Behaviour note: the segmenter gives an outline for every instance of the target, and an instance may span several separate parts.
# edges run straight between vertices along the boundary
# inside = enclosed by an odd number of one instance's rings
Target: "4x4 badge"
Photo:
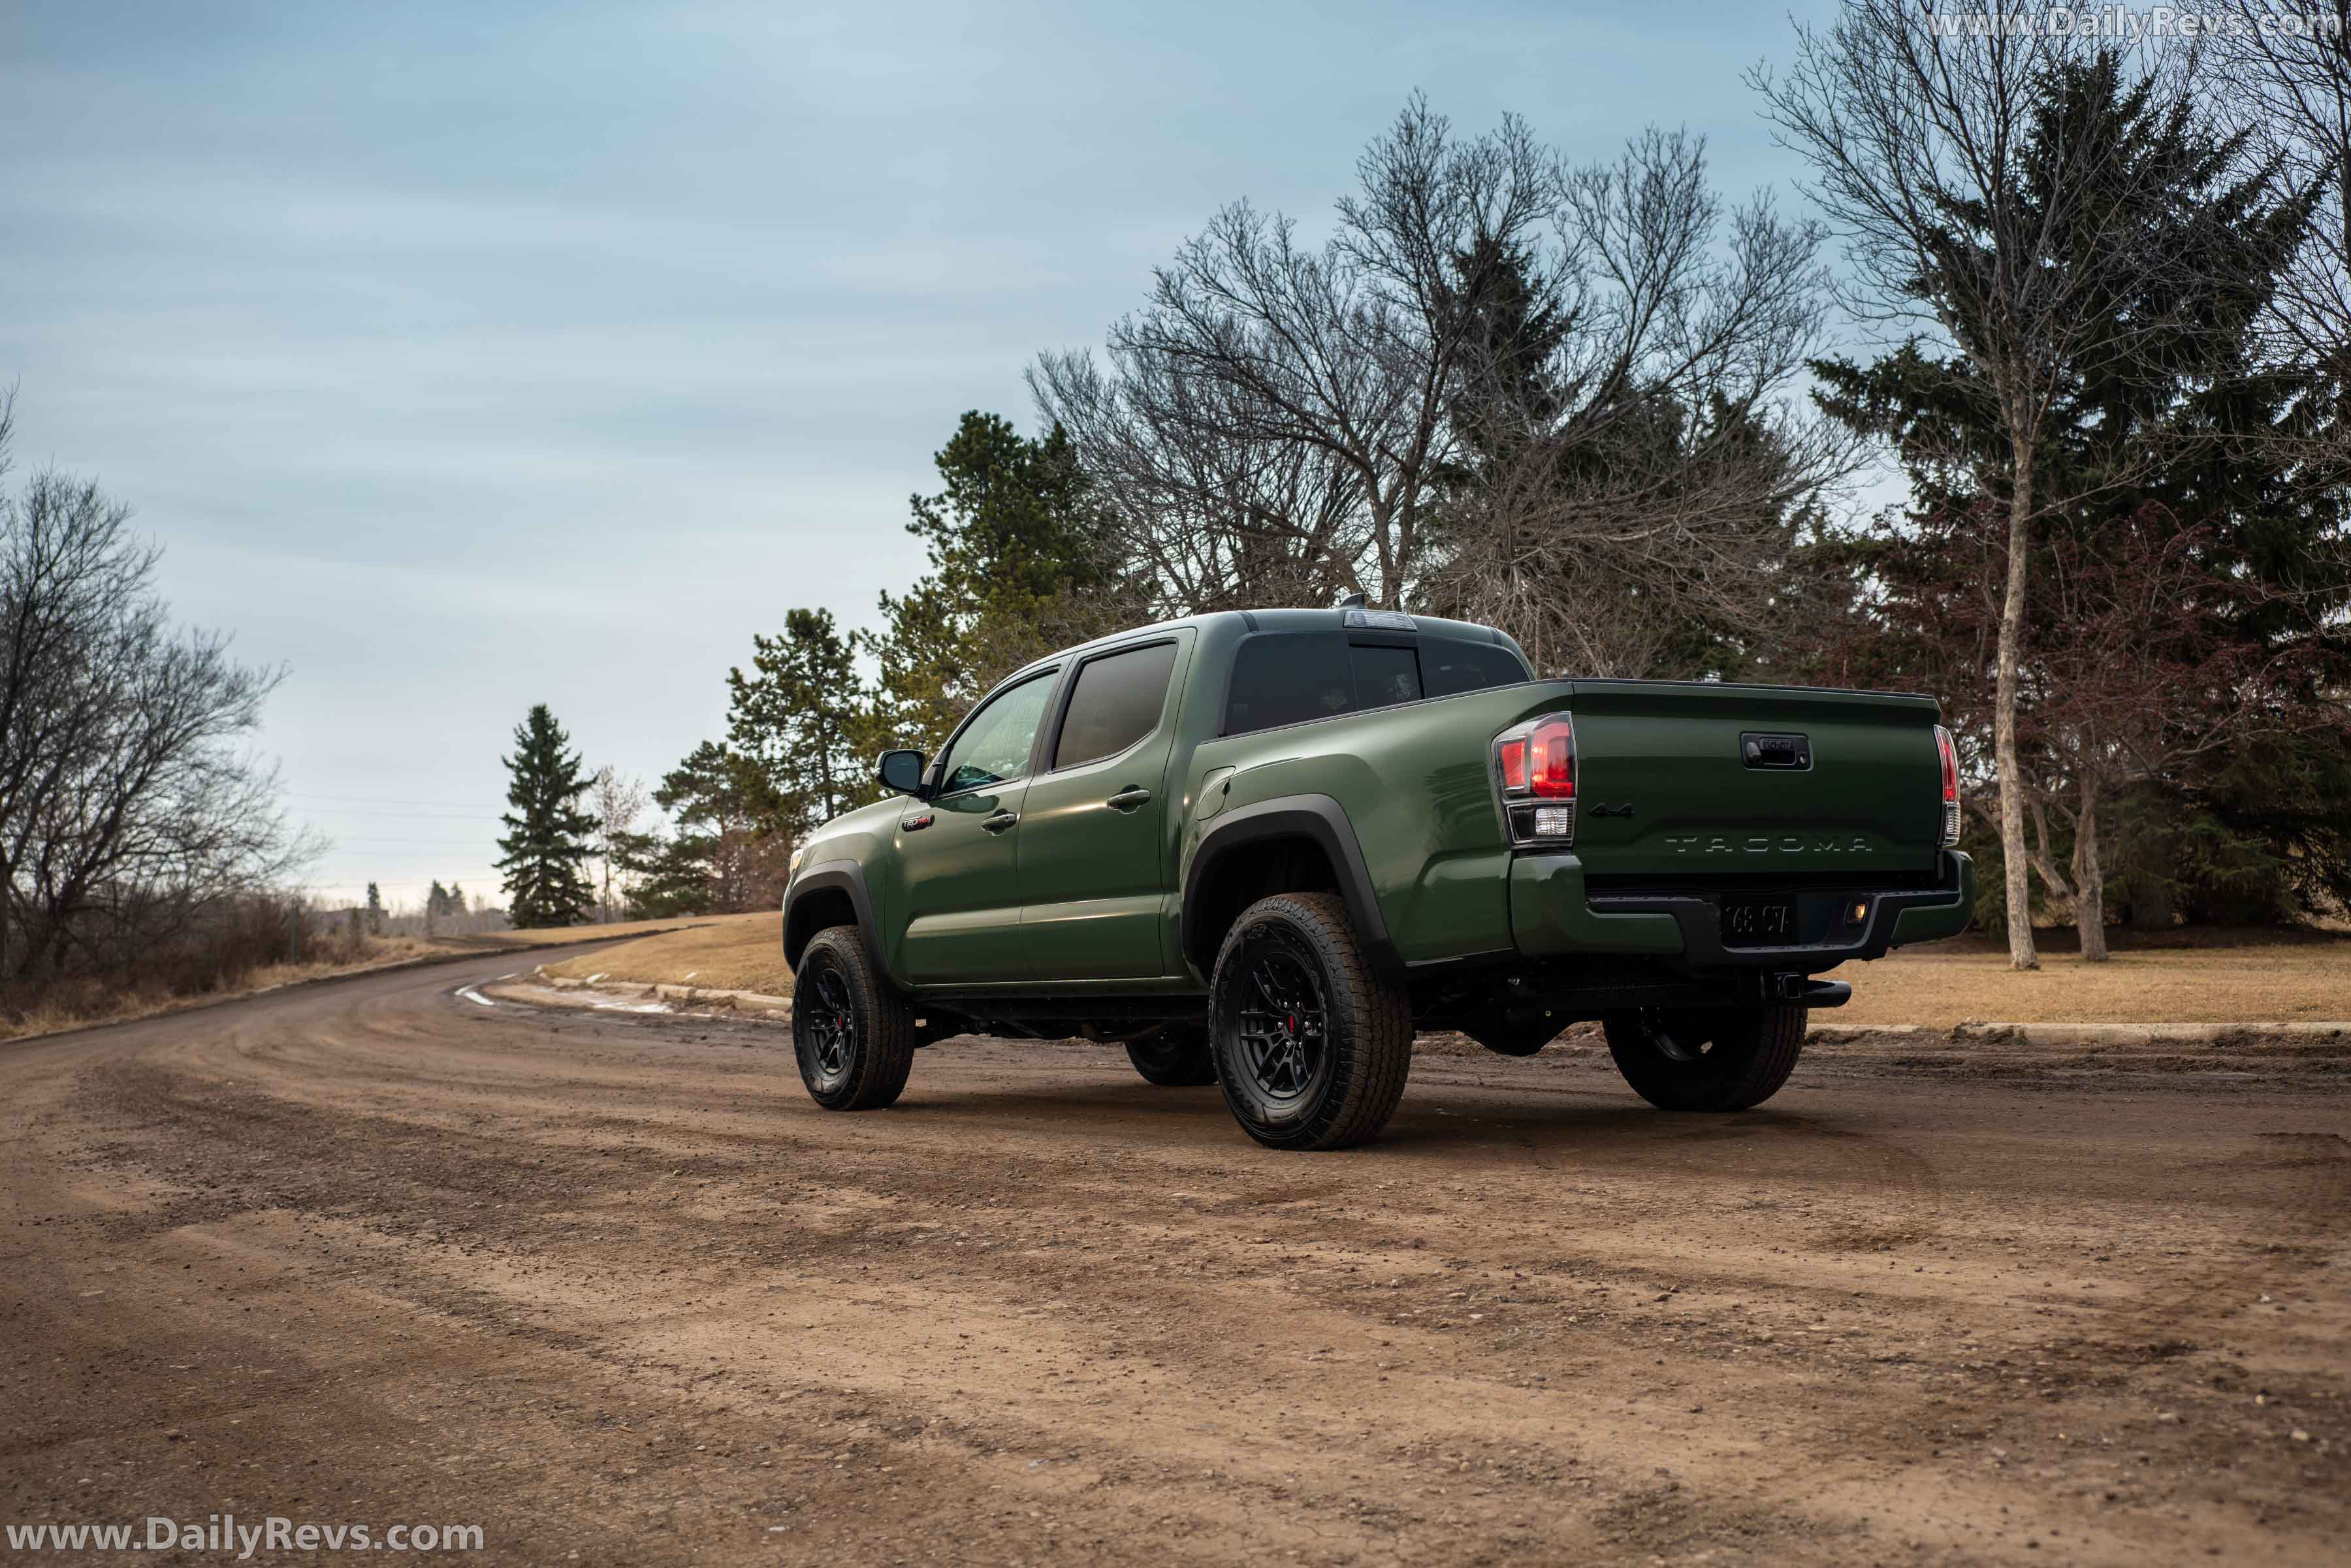
[[[1589,813],[1595,818],[1614,817],[1629,818],[1635,816],[1635,807],[1631,802],[1613,806],[1604,803],[1595,803]]]

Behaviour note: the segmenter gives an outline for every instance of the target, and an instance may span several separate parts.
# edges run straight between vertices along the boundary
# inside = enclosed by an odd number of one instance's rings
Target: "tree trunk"
[[[2007,574],[1998,637],[1995,701],[1995,751],[2000,787],[2000,826],[2003,854],[2008,940],[2011,967],[2022,971],[2040,967],[2032,928],[2029,864],[2025,842],[2023,787],[2017,737],[2017,710],[2027,576],[2027,550],[2033,476],[2032,443],[2020,433],[2025,422],[2011,415],[2010,423],[2014,467],[2009,528]]]
[[[2050,848],[2050,836],[2041,801],[2035,797],[2027,801],[2033,831],[2033,866],[2039,873],[2051,897],[2069,909],[2074,906],[2075,896],[2073,883],[2056,867]]]
[[[2097,788],[2095,781],[2085,778],[2081,786],[2074,852],[2074,914],[2082,957],[2090,962],[2105,962],[2109,956],[2104,933],[2104,876],[2097,837]]]

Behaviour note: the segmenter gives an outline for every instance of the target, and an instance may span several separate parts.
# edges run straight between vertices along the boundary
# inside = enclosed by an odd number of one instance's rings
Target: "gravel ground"
[[[247,1518],[483,1524],[491,1561],[841,1563],[2345,1563],[2351,1536],[2351,1042],[2265,1038],[2073,1051],[1901,1036],[1823,1040],[1770,1105],[1729,1118],[1666,1115],[1639,1105],[1581,1033],[1525,1062],[1429,1040],[1389,1135],[1346,1155],[1273,1155],[1241,1138],[1212,1090],[1153,1090],[1104,1047],[954,1040],[925,1051],[899,1108],[838,1117],[808,1103],[777,1027],[717,1018],[535,1009],[475,989],[513,959],[379,975],[140,1024],[1,1047],[0,1523]]]

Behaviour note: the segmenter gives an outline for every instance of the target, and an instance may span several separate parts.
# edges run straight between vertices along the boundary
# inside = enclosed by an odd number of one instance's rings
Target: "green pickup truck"
[[[1850,987],[1813,977],[1844,962],[1959,932],[1970,920],[1974,873],[1959,852],[1957,760],[1935,702],[1922,696],[1766,685],[1536,678],[1513,639],[1486,626],[1353,606],[1204,614],[1099,640],[1038,662],[1006,679],[957,727],[938,756],[885,751],[877,770],[891,796],[826,823],[797,849],[782,911],[797,1059],[809,1092],[829,1109],[879,1108],[899,1097],[917,1048],[956,1034],[1118,1041],[1151,1083],[1217,1086],[1243,1129],[1270,1147],[1329,1150],[1374,1138],[1400,1103],[1416,1030],[1456,1030],[1504,1055],[1532,1055],[1573,1021],[1597,1019],[1630,1086],[1667,1110],[1743,1110],[1776,1092],[1795,1063],[1811,1009],[1841,1005]]]

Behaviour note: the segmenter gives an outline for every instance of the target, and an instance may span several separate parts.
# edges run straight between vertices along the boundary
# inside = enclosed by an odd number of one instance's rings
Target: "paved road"
[[[1429,1054],[1388,1137],[1348,1155],[1272,1155],[1241,1139],[1212,1091],[1150,1089],[1105,1048],[952,1040],[925,1052],[899,1108],[852,1118],[813,1109],[772,1026],[476,1003],[457,992],[505,966],[471,960],[288,993],[126,1028],[0,1048],[0,1523],[278,1515],[322,1523],[481,1523],[495,1560],[599,1563],[1970,1563],[2345,1562],[2351,1548],[2351,1080],[2340,1053],[2023,1066],[1823,1050],[1770,1107],[1728,1119],[1665,1115],[1640,1107],[1585,1045],[1520,1061]]]

